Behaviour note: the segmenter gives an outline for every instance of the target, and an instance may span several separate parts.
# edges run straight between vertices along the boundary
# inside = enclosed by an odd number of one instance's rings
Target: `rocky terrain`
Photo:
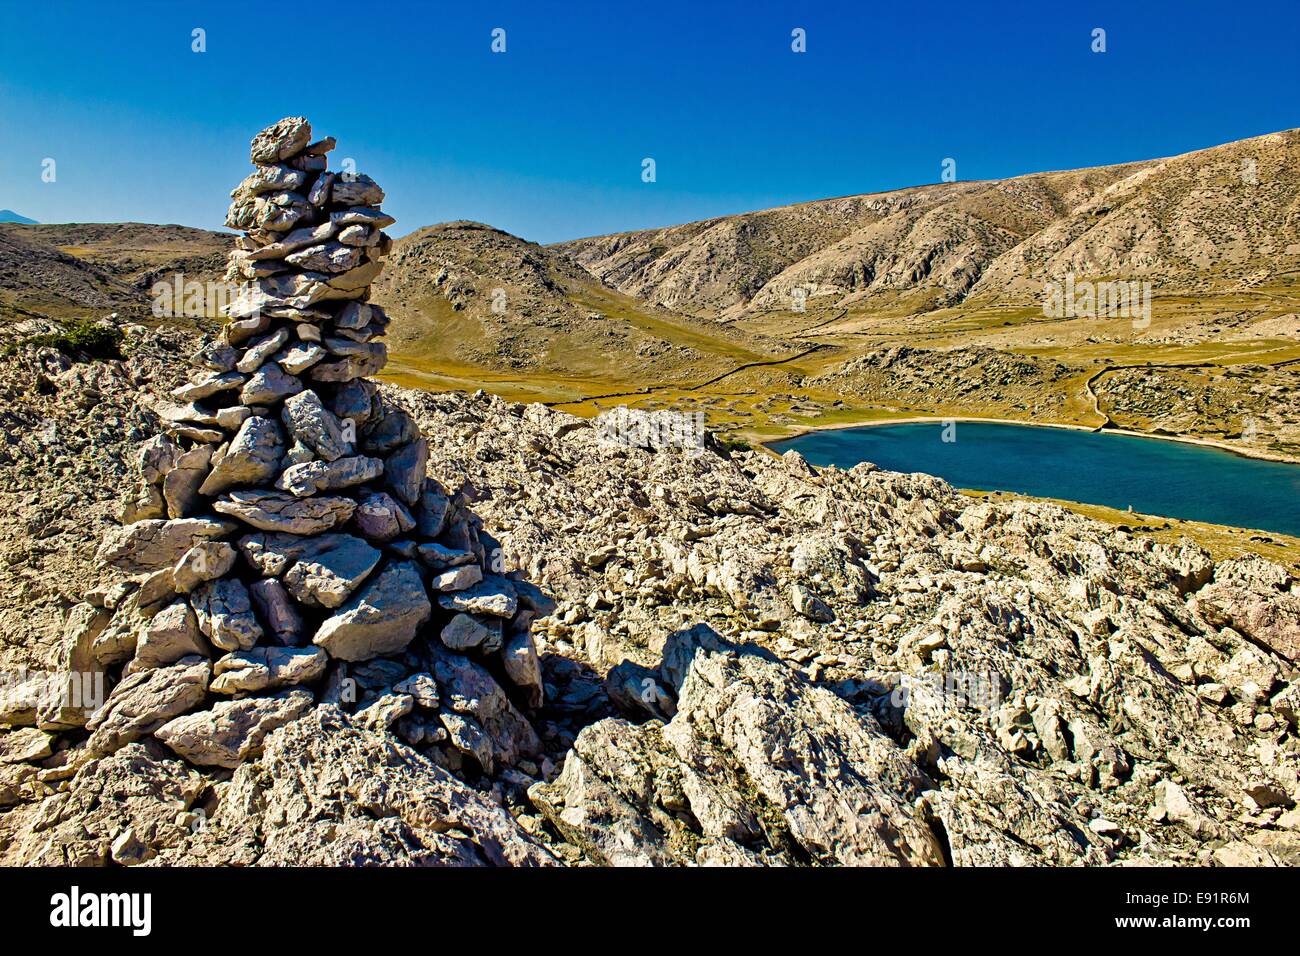
[[[10,315],[23,319],[84,317],[87,312],[99,313],[117,311],[139,318],[150,317],[152,304],[150,290],[156,282],[179,273],[200,281],[219,278],[232,239],[228,235],[184,226],[130,223],[37,225],[0,223],[0,317]]]
[[[306,120],[287,117],[252,140],[254,171],[232,192],[229,277],[249,283],[219,336],[104,317],[121,357],[96,357],[44,340],[19,339],[0,359],[0,856],[9,865],[1271,865],[1300,863],[1300,590],[1286,570],[1254,556],[1218,561],[1189,540],[1166,545],[1044,503],[967,499],[938,479],[859,465],[848,472],[654,427],[643,414],[594,421],[480,392],[439,394],[377,384],[389,318],[369,293],[392,248],[377,182],[327,170],[333,139],[313,139]],[[1008,403],[1068,375],[1065,364],[984,350],[948,353],[899,347],[870,353],[843,372],[845,389],[891,387],[907,402],[966,377],[993,384]]]
[[[554,598],[556,609],[532,622],[543,696],[508,701],[537,731],[536,758],[450,767],[390,728],[325,702],[264,737],[260,755],[223,768],[191,764],[148,733],[108,755],[77,761],[78,733],[23,725],[0,734],[5,862],[286,863],[914,863],[918,864],[1287,863],[1298,859],[1296,655],[1300,652],[1300,600],[1286,574],[1256,559],[1215,563],[1194,546],[1163,547],[1043,504],[970,502],[938,480],[871,468],[814,470],[797,457],[612,444],[598,426],[562,413],[481,395],[436,395],[385,387],[383,399],[409,411],[429,443],[429,477],[466,502],[501,549],[502,567]],[[132,328],[125,361],[75,364],[47,351],[26,350],[0,365],[0,382],[8,395],[3,470],[5,667],[55,670],[84,595],[116,579],[94,563],[94,550],[134,469],[135,447],[162,424],[154,411],[175,384],[191,344]],[[465,707],[503,706],[487,683]],[[432,684],[443,701],[455,698],[435,671]],[[374,693],[396,675],[376,666]]]
[[[895,345],[873,351],[802,383],[810,387],[831,391],[839,395],[864,397],[898,404],[909,409],[932,409],[981,404],[990,412],[1008,415],[1018,413],[1048,421],[1062,415],[1069,396],[1059,387],[1079,372],[1058,362],[980,347],[946,350],[921,349]]]
[[[1248,364],[1226,368],[1211,366],[1187,368],[1123,368],[1107,374],[1095,383],[1100,409],[1114,422],[1129,427],[1157,429],[1176,434],[1208,432],[1212,422],[1220,425],[1222,436],[1239,440],[1243,445],[1260,447],[1269,439],[1293,448],[1300,447],[1300,365],[1290,364],[1274,367]]]

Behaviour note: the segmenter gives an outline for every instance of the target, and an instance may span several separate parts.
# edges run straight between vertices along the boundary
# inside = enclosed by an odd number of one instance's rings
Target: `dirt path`
[[[811,354],[832,347],[824,344],[816,344],[796,354],[784,358],[744,363],[709,379],[692,385],[670,384],[653,385],[633,390],[589,396],[577,399],[542,403],[547,407],[554,408],[594,401],[630,397],[645,397],[661,391],[671,390],[688,392],[703,389],[738,373],[752,368],[780,366],[797,360]]]

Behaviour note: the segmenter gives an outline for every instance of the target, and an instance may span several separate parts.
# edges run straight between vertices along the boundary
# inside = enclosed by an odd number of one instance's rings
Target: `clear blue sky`
[[[437,2],[299,3],[0,0],[0,205],[45,222],[134,220],[220,227],[229,190],[249,171],[246,143],[254,132],[284,115],[305,114],[387,189],[398,232],[453,218],[478,219],[539,242],[683,221],[791,202],[938,181],[944,157],[955,158],[958,179],[980,179],[1157,157],[1300,125],[1300,4],[1297,0],[1120,2],[770,2],[716,3],[674,0],[447,4]],[[807,53],[791,52],[791,29],[806,29]],[[491,30],[506,29],[506,53],[491,53]],[[640,181],[644,157],[657,161],[657,183]],[[1090,52],[1095,27],[1106,29],[1107,53]],[[194,27],[206,29],[207,53],[191,52]],[[55,158],[57,182],[41,182],[41,161]]]

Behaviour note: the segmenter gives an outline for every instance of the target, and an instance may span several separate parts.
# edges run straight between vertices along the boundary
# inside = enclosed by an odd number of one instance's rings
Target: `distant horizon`
[[[1130,7],[1108,0],[1077,9],[1041,9],[1029,1],[1008,3],[994,15],[954,0],[940,0],[924,20],[900,8],[758,2],[708,7],[671,0],[634,15],[583,1],[555,11],[508,3],[487,12],[400,2],[367,9],[363,41],[328,29],[282,62],[244,42],[259,14],[248,2],[175,4],[145,0],[124,12],[74,0],[60,5],[60,27],[49,30],[48,11],[11,3],[0,40],[0,124],[8,133],[0,158],[6,206],[43,224],[136,221],[221,231],[229,191],[248,171],[247,143],[254,133],[285,115],[305,115],[386,189],[397,236],[439,222],[473,219],[541,244],[666,226],[800,203],[935,184],[945,168],[965,182],[1158,159],[1296,127],[1290,42],[1300,29],[1300,8],[1279,0],[1228,13],[1207,0]],[[654,160],[654,182],[642,181],[646,159]],[[41,178],[47,160],[54,162],[54,181]],[[497,29],[505,52],[492,52]]]
[[[542,245],[549,245],[582,239],[669,228],[709,219],[722,218],[805,204],[889,193],[946,184],[938,180],[888,188],[795,200],[773,206],[749,209],[738,209],[678,222],[669,222],[599,233],[571,236],[543,242],[511,232],[516,238]],[[1294,131],[1300,126],[1262,132],[1236,140],[1216,142],[1175,153],[1169,153],[1138,159],[1126,159],[1080,167],[1035,170],[996,177],[956,180],[949,184],[1007,181],[1020,178],[1157,161],[1241,141]],[[0,219],[0,223],[43,225],[115,225],[135,224],[191,228],[234,236],[240,233],[223,225],[213,227],[177,222],[156,222],[137,218],[116,220],[102,219],[35,220],[12,208],[0,208],[0,217],[7,213],[23,217],[26,221]],[[475,222],[507,232],[495,223],[473,217],[463,217],[459,219],[441,220],[403,228],[401,223],[387,230],[397,238],[422,229],[459,221]]]

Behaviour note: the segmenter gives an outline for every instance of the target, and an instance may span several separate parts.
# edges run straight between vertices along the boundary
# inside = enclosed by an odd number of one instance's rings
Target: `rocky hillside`
[[[429,474],[474,507],[505,562],[554,597],[558,607],[534,624],[545,698],[528,714],[543,750],[533,761],[447,768],[428,758],[403,722],[389,728],[325,703],[267,736],[261,754],[232,772],[195,769],[149,737],[88,763],[68,759],[68,736],[27,725],[0,731],[0,859],[12,863],[364,863],[915,864],[1300,863],[1297,658],[1300,654],[1300,597],[1286,573],[1257,559],[1216,563],[1195,546],[1160,546],[1045,504],[972,502],[936,479],[859,467],[816,471],[799,458],[611,443],[599,426],[555,411],[487,397],[413,392],[388,386],[384,398],[406,407],[430,442]],[[50,667],[59,652],[65,612],[100,583],[91,559],[116,499],[129,484],[135,443],[160,428],[155,414],[195,342],[131,327],[124,361],[86,364],[31,347],[1,361],[0,617],[5,669]],[[503,701],[488,684],[469,695],[450,677],[436,688],[457,714],[481,716],[483,754],[508,746]],[[362,675],[368,693],[386,694],[380,662]]]
[[[811,305],[867,308],[902,302],[915,311],[989,298],[1038,303],[1045,281],[1072,272],[1076,275],[1149,279],[1163,291],[1198,291],[1221,286],[1252,286],[1300,268],[1299,130],[1290,130],[1164,159],[1072,171],[1040,173],[997,181],[959,182],[825,200],[668,227],[560,243],[555,248],[619,290],[658,305],[693,314],[729,317],[767,309],[790,309],[792,290],[803,289]]]
[[[1060,416],[1069,397],[1059,386],[1079,371],[1054,361],[976,346],[964,349],[936,350],[894,346],[871,351],[823,374],[805,379],[803,384],[847,396],[861,396],[897,404],[908,409],[935,409],[979,401],[991,413],[1008,414],[1018,409],[1047,421]]]
[[[83,318],[88,314],[115,311],[138,319],[150,316],[150,289],[158,279],[179,273],[203,282],[220,278],[231,242],[230,235],[182,226],[132,223],[36,225],[0,223],[0,320],[16,317]]]
[[[390,333],[393,351],[416,368],[467,366],[497,374],[594,377],[617,381],[698,381],[729,367],[737,358],[763,358],[781,348],[775,344],[646,305],[612,289],[557,252],[478,222],[453,222],[423,228],[396,241],[385,273],[375,286],[375,299],[395,318]]]

